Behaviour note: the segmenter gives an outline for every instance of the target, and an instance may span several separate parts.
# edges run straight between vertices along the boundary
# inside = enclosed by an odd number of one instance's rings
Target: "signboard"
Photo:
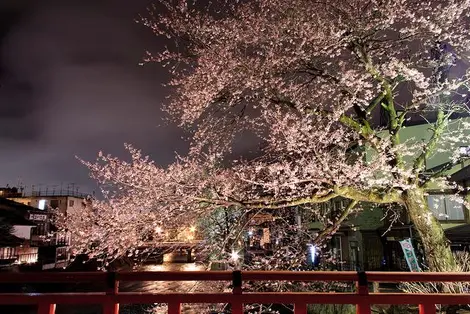
[[[46,221],[47,219],[47,215],[41,214],[30,214],[29,216],[29,220],[36,221]]]
[[[399,242],[403,250],[405,258],[409,268],[410,268],[410,271],[415,272],[420,272],[421,270],[418,264],[418,261],[416,257],[412,243],[410,238],[407,238],[407,239],[400,241]]]
[[[265,222],[270,222],[274,220],[274,217],[270,214],[256,214],[250,218],[250,225],[257,225],[261,224]]]

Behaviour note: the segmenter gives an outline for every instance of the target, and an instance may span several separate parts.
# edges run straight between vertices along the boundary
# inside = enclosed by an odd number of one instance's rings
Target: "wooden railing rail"
[[[420,314],[436,314],[436,304],[470,304],[470,294],[418,294],[396,293],[369,293],[369,283],[378,282],[470,282],[470,273],[436,273],[382,272],[327,272],[315,271],[311,272],[261,271],[186,271],[184,272],[126,272],[42,273],[0,273],[0,284],[13,283],[81,283],[106,284],[106,291],[95,293],[78,292],[74,293],[39,293],[35,294],[17,293],[0,293],[0,304],[33,304],[38,306],[38,314],[55,314],[56,304],[103,304],[103,314],[119,314],[119,304],[154,303],[168,303],[168,314],[181,314],[181,303],[231,303],[231,314],[244,314],[244,304],[256,303],[267,304],[294,304],[294,314],[307,314],[307,304],[356,304],[357,314],[370,314],[372,304],[418,304]],[[233,293],[145,293],[123,292],[119,291],[119,283],[125,281],[232,281]],[[242,292],[242,283],[248,281],[343,281],[356,283],[356,291],[350,293],[320,292]]]

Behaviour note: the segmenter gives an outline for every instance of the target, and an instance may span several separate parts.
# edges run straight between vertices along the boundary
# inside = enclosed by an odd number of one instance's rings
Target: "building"
[[[384,250],[382,234],[385,232],[384,214],[384,210],[379,207],[369,208],[365,207],[363,211],[354,216],[349,217],[349,219],[343,223],[328,243],[326,249],[322,250],[322,254],[327,256],[322,260],[330,260],[328,268],[342,270],[378,270],[383,269]],[[325,203],[318,205],[322,213],[326,216],[333,218],[348,205],[348,200],[337,198]],[[310,233],[314,234],[324,229],[323,224],[319,221],[314,221],[309,224]]]
[[[408,216],[397,207],[392,211],[385,206],[362,204],[368,208],[344,222],[328,244],[328,254],[332,255],[339,263],[339,268],[346,270],[409,270],[399,241],[411,238],[419,260],[423,257],[423,251],[416,232]],[[430,174],[446,169],[445,174],[449,176],[451,181],[456,182],[466,190],[458,195],[455,190],[429,187],[427,199],[428,204],[435,216],[441,224],[450,242],[453,250],[464,250],[470,248],[470,210],[464,206],[463,200],[470,201],[470,195],[468,189],[470,185],[470,161],[449,167],[449,158],[455,152],[441,149],[425,161],[426,173]],[[408,141],[412,143],[430,138],[429,124],[424,123],[407,126],[399,131],[402,142]],[[322,205],[324,211],[333,215],[346,206],[345,201],[338,198]],[[463,142],[470,137],[470,130],[465,130],[466,136],[461,143],[456,143],[460,148],[460,153],[470,157],[470,142]],[[319,222],[312,222],[310,226],[312,233],[323,229],[323,225]],[[454,120],[448,125],[449,130],[457,126],[460,120]],[[398,221],[391,225],[390,221],[396,221],[391,216],[399,213]],[[464,117],[459,119],[470,123],[470,118]]]
[[[457,250],[466,249],[461,240],[469,226],[470,220],[469,210],[464,204],[464,200],[469,198],[468,190],[460,193],[450,188],[444,189],[437,186],[430,186],[427,191],[428,193],[427,199],[428,205],[440,223],[451,243],[452,249]],[[400,217],[401,225],[395,225],[390,228],[387,227],[389,231],[384,236],[385,255],[387,258],[387,267],[394,269],[408,269],[404,260],[402,250],[398,241],[407,238],[411,238],[414,244],[415,249],[419,256],[422,252],[421,245],[409,217],[403,215]],[[446,143],[442,143],[442,147],[431,156],[425,160],[425,175],[431,175],[441,171],[453,181],[463,187],[467,187],[470,178],[468,168],[469,164],[468,160],[460,164],[454,165],[450,165],[450,158],[455,152],[450,150],[446,147]],[[424,123],[408,126],[400,131],[400,136],[403,142],[408,140],[412,142],[421,141],[431,137],[428,123]],[[470,138],[470,130],[464,130],[466,136],[456,143],[462,156],[469,156],[470,143],[466,141]],[[462,117],[451,121],[448,126],[449,131],[456,130],[461,122],[470,122],[470,118],[466,117]],[[470,241],[466,241],[467,246]]]
[[[275,245],[279,244],[279,239],[276,244],[275,233],[272,229],[275,224],[275,218],[272,213],[266,212],[259,212],[250,216],[246,225],[248,229],[245,240],[245,246],[250,254],[258,255],[272,254],[273,249]]]
[[[87,205],[85,200],[89,198],[88,194],[70,191],[49,191],[51,192],[43,191],[34,191],[29,195],[22,195],[14,197],[6,197],[9,199],[44,211],[57,210],[62,214],[66,214],[69,212],[77,210],[78,211],[82,209]]]
[[[469,209],[464,207],[463,215],[459,212],[460,204],[455,204],[454,208],[447,205],[446,209],[446,214],[449,213],[447,223],[443,226],[447,227],[445,232],[454,250],[470,250],[470,214]],[[451,175],[450,179],[466,189],[470,188],[470,166],[466,166],[455,172]],[[469,190],[462,196],[466,200],[467,204],[470,200],[470,195]],[[457,209],[457,213],[455,213],[455,209]],[[447,210],[450,207],[450,211]]]
[[[33,190],[28,196],[16,188],[0,188],[0,195],[4,195],[7,199],[13,202],[20,203],[30,208],[28,219],[36,224],[31,236],[31,244],[38,247],[39,253],[38,263],[40,264],[42,269],[63,268],[68,266],[71,261],[71,253],[70,251],[71,237],[70,233],[57,230],[54,225],[54,218],[58,214],[66,216],[68,213],[81,211],[90,202],[90,198],[86,194],[71,190]]]
[[[27,219],[28,215],[29,215],[28,210],[35,210],[22,204],[16,203],[0,197],[0,267],[10,267],[14,265],[30,265],[38,262],[38,247],[35,247],[31,242],[32,234],[36,227],[35,223]]]

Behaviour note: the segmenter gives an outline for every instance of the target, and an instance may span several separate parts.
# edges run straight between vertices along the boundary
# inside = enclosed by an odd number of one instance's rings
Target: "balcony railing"
[[[119,314],[119,304],[133,304],[168,303],[168,314],[181,314],[181,303],[230,303],[232,314],[244,314],[244,304],[294,304],[294,314],[307,314],[307,304],[355,304],[358,314],[370,314],[372,304],[419,304],[419,314],[436,314],[436,304],[470,304],[470,295],[464,294],[369,293],[369,283],[378,282],[470,282],[470,273],[420,273],[386,272],[293,272],[275,271],[271,272],[253,271],[236,271],[232,272],[222,271],[185,271],[183,272],[135,272],[103,273],[99,272],[79,273],[0,273],[0,283],[69,283],[84,282],[92,284],[106,283],[108,290],[100,293],[46,293],[26,294],[4,293],[0,294],[0,304],[38,305],[38,314],[54,314],[56,304],[103,304],[103,314]],[[119,282],[131,282],[146,281],[232,281],[233,291],[228,293],[140,293],[119,291]],[[348,293],[324,292],[242,292],[243,281],[297,281],[301,282],[314,281],[339,281],[356,283],[356,292]]]
[[[66,246],[70,245],[70,238],[65,236],[59,236],[61,237],[56,236],[48,237],[44,235],[34,235],[34,233],[31,237],[31,241],[30,242],[32,246]]]

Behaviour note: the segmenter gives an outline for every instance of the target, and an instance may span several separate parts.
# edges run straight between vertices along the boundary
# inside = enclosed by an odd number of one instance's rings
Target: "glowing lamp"
[[[232,251],[231,254],[231,258],[233,261],[237,261],[238,260],[240,256],[239,256],[238,252],[234,251]]]

